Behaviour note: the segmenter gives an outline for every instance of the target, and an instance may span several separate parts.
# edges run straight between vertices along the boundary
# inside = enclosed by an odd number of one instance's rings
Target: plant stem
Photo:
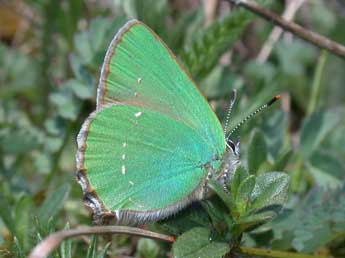
[[[320,94],[322,83],[322,78],[325,65],[327,58],[327,51],[323,50],[320,55],[318,59],[317,65],[312,84],[310,101],[307,110],[307,114],[309,115],[315,111]]]
[[[299,37],[319,47],[319,48],[326,49],[330,52],[343,58],[345,58],[345,46],[340,44],[310,30],[308,30],[297,24],[292,22],[287,21],[282,18],[278,15],[266,9],[261,7],[254,2],[249,0],[228,0],[230,3],[235,4],[244,8],[281,27],[285,30],[290,32]]]
[[[83,235],[104,234],[127,234],[160,240],[172,243],[175,242],[175,237],[162,234],[138,228],[123,226],[95,226],[91,227],[81,227],[76,229],[64,230],[54,233],[49,236],[38,244],[31,252],[28,258],[45,258],[54,250],[66,239]]]
[[[245,247],[239,247],[240,252],[247,255],[252,256],[264,257],[281,258],[328,258],[324,256],[317,256],[305,254],[289,252],[279,251],[264,249],[255,248]]]

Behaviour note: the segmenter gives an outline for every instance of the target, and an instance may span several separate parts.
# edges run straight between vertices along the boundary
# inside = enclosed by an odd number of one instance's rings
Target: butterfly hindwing
[[[102,212],[115,211],[125,212],[131,211],[136,213],[144,218],[148,216],[153,216],[156,211],[166,210],[168,216],[169,208],[179,208],[191,201],[200,198],[203,181],[208,170],[202,165],[212,159],[212,152],[208,151],[208,145],[193,129],[165,115],[146,109],[120,104],[106,107],[93,113],[84,124],[78,139],[79,143],[79,155],[78,170],[86,170],[90,190],[95,191],[104,208]]]

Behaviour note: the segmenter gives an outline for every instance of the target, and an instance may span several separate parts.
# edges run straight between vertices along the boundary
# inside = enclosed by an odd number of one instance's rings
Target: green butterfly
[[[207,182],[211,177],[221,182],[226,181],[228,176],[239,164],[239,144],[226,139],[225,134],[218,119],[196,86],[192,79],[174,55],[157,35],[144,24],[136,20],[131,20],[124,25],[114,37],[107,51],[101,73],[97,96],[97,108],[87,119],[82,126],[77,139],[78,149],[76,157],[77,163],[77,179],[84,192],[84,203],[93,210],[95,220],[107,217],[113,218],[120,223],[137,223],[161,219],[177,212],[190,203],[207,197]]]

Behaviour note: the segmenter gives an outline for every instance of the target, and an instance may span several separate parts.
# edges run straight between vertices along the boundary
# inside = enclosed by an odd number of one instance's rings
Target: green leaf
[[[77,52],[81,58],[83,64],[87,64],[91,62],[93,57],[93,50],[89,40],[87,32],[82,32],[75,35],[74,39],[74,43]]]
[[[98,258],[106,258],[107,254],[107,252],[111,244],[111,242],[108,242],[97,257]]]
[[[43,222],[48,220],[57,214],[62,207],[69,194],[70,190],[70,185],[68,184],[64,184],[58,188],[55,191],[51,191],[39,209],[38,214],[41,223],[45,223]]]
[[[86,65],[82,63],[81,59],[76,53],[72,53],[69,59],[72,70],[76,79],[82,82],[88,83],[92,85],[95,81],[95,79],[92,74],[86,67]]]
[[[38,173],[45,174],[49,174],[50,170],[51,172],[52,164],[52,158],[50,153],[42,152],[36,152],[32,154],[33,161],[35,169],[37,172]]]
[[[188,37],[189,36],[194,35],[190,33],[190,29],[194,27],[193,25],[198,21],[198,17],[200,17],[202,12],[202,8],[200,5],[200,7],[194,10],[187,12],[181,12],[180,17],[169,31],[167,37],[169,37],[167,41],[166,41],[168,46],[172,49],[174,53],[177,53],[176,50],[182,48]]]
[[[88,37],[89,42],[90,40],[90,46],[94,53],[95,53],[106,47],[106,45],[110,42],[105,42],[111,39],[109,38],[113,35],[108,35],[109,29],[112,26],[112,30],[116,31],[117,28],[114,28],[110,21],[107,18],[103,17],[97,17],[93,19],[92,19],[89,26]],[[123,20],[123,23],[121,22],[122,24],[126,21]]]
[[[26,196],[22,196],[17,202],[15,208],[15,233],[17,238],[19,242],[25,251],[29,247],[29,243],[31,220],[31,212],[33,205],[32,200],[30,197]]]
[[[245,65],[244,69],[245,75],[248,80],[253,81],[259,84],[261,83],[264,84],[272,83],[274,76],[276,73],[276,66],[271,63],[267,62],[263,63],[260,63],[255,60],[256,61],[251,61],[249,60]]]
[[[157,33],[162,37],[161,33],[164,32],[165,18],[167,17],[169,9],[168,8],[167,0],[156,1],[154,0],[131,0],[125,1],[119,0],[115,0],[115,5],[117,9],[125,13],[126,16],[135,18],[145,23]]]
[[[25,154],[34,149],[38,149],[43,140],[44,135],[40,130],[30,125],[26,125],[26,127],[14,128],[6,128],[0,131],[0,145],[4,152],[14,154]]]
[[[210,217],[212,218],[213,214],[208,214],[209,208],[216,214],[215,216],[219,215],[219,211],[217,210],[216,203],[206,200],[200,204],[195,203],[191,209],[185,209],[178,213],[174,216],[160,222],[155,225],[157,227],[158,225],[158,230],[162,230],[170,235],[180,235],[185,232],[195,227],[210,227]],[[206,202],[206,204],[203,203]]]
[[[25,258],[25,256],[22,245],[20,243],[17,238],[18,237],[14,237],[13,250],[14,248],[15,257],[20,258]]]
[[[240,9],[235,12],[232,12],[221,20],[216,21],[205,30],[202,35],[194,37],[191,44],[187,45],[181,55],[184,62],[194,78],[199,79],[205,77],[214,67],[218,62],[221,55],[232,47],[234,43],[240,36],[246,26],[252,17],[249,12]]]
[[[275,162],[273,166],[271,168],[272,171],[281,171],[285,168],[289,161],[292,156],[293,152],[292,150],[289,150],[281,154]]]
[[[276,44],[275,50],[280,66],[284,73],[293,76],[299,76],[304,74],[305,65],[304,64],[315,61],[315,55],[316,53],[314,48],[306,47],[306,43],[302,41],[297,40],[290,44],[285,41],[281,41]]]
[[[69,88],[70,88],[77,97],[81,99],[89,99],[93,97],[95,95],[96,91],[95,87],[93,87],[93,85],[84,83],[74,79],[71,79],[64,83],[62,87]]]
[[[250,211],[261,209],[268,206],[275,205],[283,205],[287,198],[287,193],[289,182],[289,176],[284,173],[280,172],[269,172],[259,175],[256,179],[256,183],[251,196],[252,202],[250,206]]]
[[[64,88],[64,90],[57,92],[54,93],[49,96],[51,102],[56,105],[59,115],[64,118],[70,120],[75,120],[78,114],[80,104],[77,100],[75,96],[73,95],[71,90],[67,88]]]
[[[256,129],[252,132],[250,140],[248,144],[248,169],[250,174],[255,174],[259,168],[262,163],[266,161],[267,155],[267,148],[265,140],[265,138],[262,132]]]
[[[214,180],[210,180],[208,183],[208,187],[216,193],[222,200],[225,204],[229,210],[231,210],[235,208],[233,201],[232,203],[232,198],[230,198],[230,195],[225,192],[223,188],[218,181]]]
[[[97,251],[98,245],[98,236],[96,235],[92,235],[91,241],[89,245],[86,258],[96,258]]]
[[[224,209],[224,202],[220,201],[218,203],[216,198],[212,198],[211,199],[202,201],[201,205],[206,213],[207,217],[208,223],[204,223],[203,225],[199,225],[197,226],[202,226],[209,227],[212,225],[216,225],[220,223],[224,220],[224,215],[228,213],[228,209]]]
[[[11,209],[11,205],[10,204],[4,195],[0,191],[0,217],[2,221],[5,225],[9,231],[15,233],[15,228],[16,228],[15,224],[16,224],[15,220],[12,215]]]
[[[344,182],[345,176],[344,174],[345,168],[342,162],[334,155],[329,152],[323,150],[319,150],[314,152],[310,159],[306,164],[306,166],[313,177],[315,181],[316,185],[321,186],[327,188],[336,188],[340,186]]]
[[[243,80],[230,71],[229,67],[217,66],[210,73],[199,85],[201,90],[208,99],[212,99],[219,98],[229,95],[232,89],[236,88],[236,89],[240,88],[243,84]]]
[[[240,216],[242,216],[246,213],[248,205],[250,204],[251,200],[251,195],[254,188],[256,179],[254,175],[252,175],[243,180],[239,186],[237,194],[235,203]]]
[[[158,257],[160,249],[159,246],[154,240],[145,238],[140,238],[137,245],[137,249],[140,255],[140,257],[147,258],[154,258]]]
[[[219,258],[224,257],[224,255],[230,251],[229,245],[227,243],[214,241],[215,240],[210,239],[210,229],[197,227],[190,230],[179,236],[173,246],[173,257],[184,258],[193,258],[197,257],[204,258]]]
[[[278,103],[266,112],[258,116],[258,120],[261,120],[260,127],[261,132],[265,135],[265,140],[267,147],[268,157],[275,159],[275,160],[279,158],[279,154],[285,151],[284,147],[288,133],[289,123],[289,117],[288,113],[278,109]],[[282,171],[281,170],[274,170],[276,171]]]
[[[14,48],[6,46],[1,42],[0,45],[0,65],[1,69],[0,84],[7,87],[0,87],[0,96],[2,100],[6,98],[12,97],[16,94],[22,94],[24,93],[28,96],[32,97],[31,93],[35,88],[37,84],[39,76],[39,68],[38,63],[33,57],[28,54],[24,54],[24,51],[20,51]]]
[[[312,253],[327,245],[329,243],[334,243],[334,238],[337,234],[339,236],[345,232],[345,184],[336,189],[326,189],[318,187],[313,188],[306,196],[293,205],[293,209],[283,217],[281,216],[272,222],[272,228],[274,235],[274,245],[281,243],[286,243],[285,248],[289,249],[293,248],[301,252],[308,252]]]
[[[243,180],[250,176],[247,170],[242,166],[238,166],[236,170],[234,172],[229,181],[230,182],[230,186],[229,186],[231,194],[232,199],[235,200],[236,200],[238,191],[238,189]]]
[[[325,138],[336,126],[340,120],[340,113],[333,111],[321,111],[313,114],[304,121],[302,128],[300,140],[300,150],[306,160],[312,155],[315,150],[317,150],[321,143]]]
[[[67,239],[61,243],[60,250],[61,258],[72,258],[72,241],[71,239]],[[69,223],[66,223],[64,230],[66,230],[70,229]]]
[[[236,221],[236,224],[240,226],[240,229],[242,232],[257,225],[262,224],[271,220],[277,215],[275,212],[271,211],[266,211],[257,214],[253,214],[248,216],[242,217]]]

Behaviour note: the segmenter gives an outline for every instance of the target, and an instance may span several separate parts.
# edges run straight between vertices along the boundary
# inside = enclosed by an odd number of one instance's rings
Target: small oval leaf
[[[256,178],[256,183],[253,191],[251,196],[252,202],[250,209],[251,211],[261,209],[268,206],[275,204],[282,205],[286,201],[287,197],[287,191],[289,183],[289,176],[282,172],[268,172],[263,174],[262,174]]]
[[[227,243],[214,241],[211,238],[210,230],[206,228],[197,227],[190,230],[179,236],[173,246],[173,258],[193,258],[197,257],[204,258],[219,258],[224,257],[224,255],[230,251],[229,245]]]
[[[237,195],[236,198],[236,206],[240,216],[243,216],[246,212],[247,208],[251,201],[251,195],[254,188],[256,179],[254,175],[252,175],[243,180],[238,189]]]

